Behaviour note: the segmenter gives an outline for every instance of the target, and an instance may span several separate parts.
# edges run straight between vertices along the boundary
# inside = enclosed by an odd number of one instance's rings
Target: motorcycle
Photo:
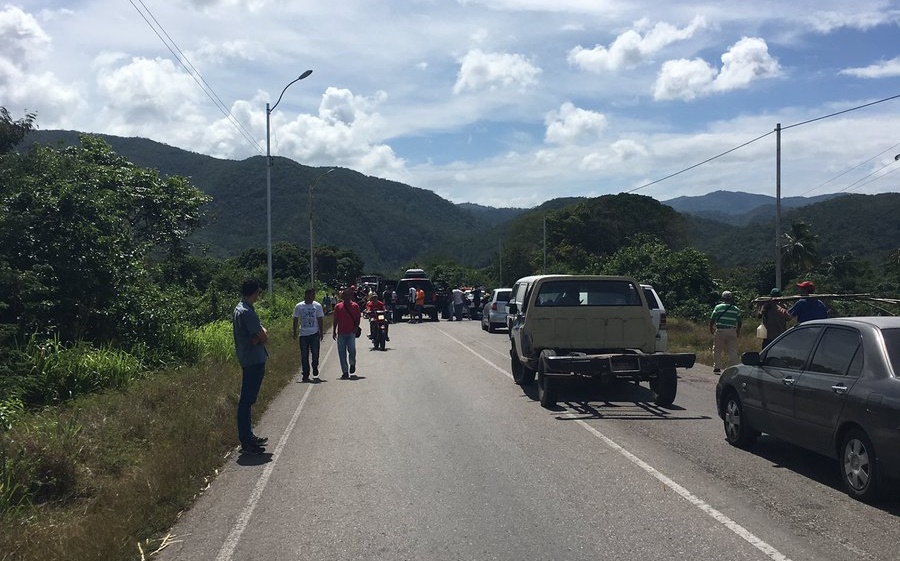
[[[374,349],[379,350],[385,350],[387,338],[387,312],[383,310],[365,312],[370,322],[370,335]]]

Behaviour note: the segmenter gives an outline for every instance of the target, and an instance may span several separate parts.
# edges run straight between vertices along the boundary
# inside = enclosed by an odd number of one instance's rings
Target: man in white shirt
[[[461,289],[457,287],[453,289],[452,294],[452,299],[454,311],[454,315],[457,321],[462,321],[463,315],[464,294]]]
[[[415,311],[416,292],[416,288],[411,285],[408,291],[408,304],[407,308],[410,315],[409,323],[414,323]]]
[[[293,337],[298,339],[298,323],[299,325],[299,340],[301,360],[301,371],[302,375],[301,382],[310,382],[310,355],[312,355],[312,366],[313,382],[320,382],[318,369],[320,350],[320,344],[324,336],[323,321],[324,314],[322,306],[314,300],[315,296],[315,290],[311,288],[306,290],[304,300],[296,305],[293,314]]]

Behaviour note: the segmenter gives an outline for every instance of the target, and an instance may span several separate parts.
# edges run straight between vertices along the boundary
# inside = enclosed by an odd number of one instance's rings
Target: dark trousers
[[[303,378],[307,378],[310,373],[310,354],[312,358],[312,371],[315,376],[318,376],[318,371],[320,351],[320,334],[316,333],[311,335],[299,337],[301,360],[301,370]]]
[[[265,362],[242,368],[242,381],[240,397],[237,408],[237,424],[239,440],[243,446],[250,445],[253,436],[253,432],[251,426],[251,407],[255,402],[258,396],[265,372]]]

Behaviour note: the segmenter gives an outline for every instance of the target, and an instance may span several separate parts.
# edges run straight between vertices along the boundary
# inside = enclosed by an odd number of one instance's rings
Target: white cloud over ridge
[[[721,56],[722,68],[718,71],[705,61],[701,59],[666,61],[661,68],[654,89],[654,99],[659,100],[677,99],[688,101],[713,94],[745,88],[756,80],[774,78],[780,76],[782,72],[778,61],[769,54],[765,41],[759,38],[744,37],[732,46]]]
[[[486,53],[479,49],[475,49],[468,52],[460,61],[460,67],[456,83],[453,88],[453,94],[459,94],[468,90],[475,91],[486,89],[508,88],[523,89],[535,85],[542,70],[533,64],[523,55],[506,53]]]
[[[545,138],[547,142],[559,144],[572,144],[596,140],[607,127],[607,120],[604,115],[575,107],[573,103],[567,102],[562,105],[560,109],[547,115],[545,119],[546,127]]]
[[[646,18],[635,23],[634,27],[622,33],[607,47],[598,45],[591,49],[587,49],[579,45],[570,50],[568,54],[569,63],[583,70],[597,73],[604,72],[611,72],[634,67],[646,62],[651,57],[673,43],[691,38],[696,32],[706,26],[706,20],[701,16],[696,16],[689,25],[680,29],[666,22],[658,22],[652,25]]]

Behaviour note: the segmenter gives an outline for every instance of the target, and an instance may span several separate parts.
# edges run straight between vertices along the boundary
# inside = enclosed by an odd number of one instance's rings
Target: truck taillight
[[[661,312],[660,317],[660,321],[659,330],[665,330],[667,329],[666,324],[666,314]]]

